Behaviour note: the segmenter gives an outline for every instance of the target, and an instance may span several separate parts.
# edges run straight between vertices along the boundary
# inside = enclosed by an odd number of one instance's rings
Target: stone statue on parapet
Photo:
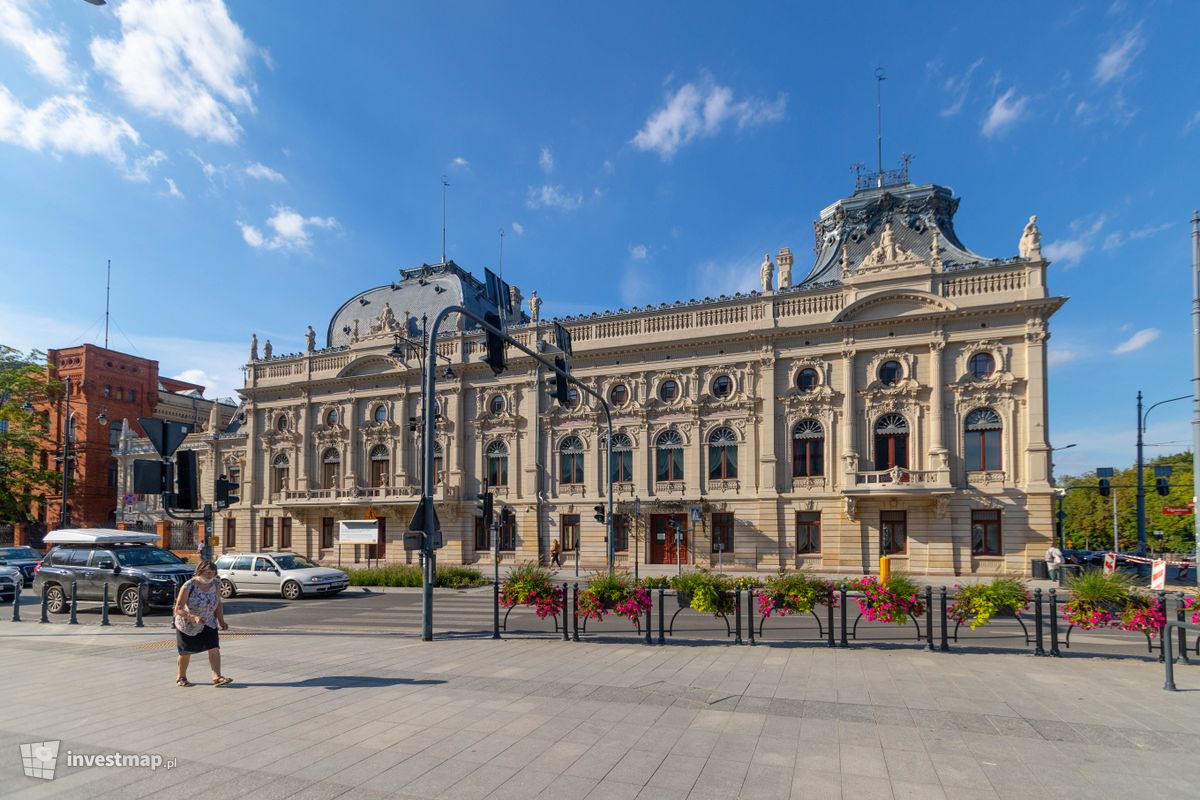
[[[269,339],[264,343],[263,353],[264,359],[269,359],[272,357],[273,349],[272,345]]]
[[[772,280],[774,269],[774,265],[769,254],[765,254],[760,268],[761,286],[764,293],[772,291]]]
[[[528,302],[529,306],[531,319],[534,323],[538,323],[540,319],[540,310],[542,303],[542,301],[535,289],[531,294]]]
[[[516,285],[509,285],[509,306],[511,313],[519,319],[521,314],[522,300],[522,294]]]
[[[370,333],[378,333],[394,331],[398,328],[398,323],[389,303],[385,301],[384,309],[370,326]]]
[[[259,360],[257,333],[252,333],[252,337],[250,347],[250,356],[249,354],[250,361],[255,361]]]
[[[1041,235],[1037,223],[1037,215],[1032,215],[1026,225],[1019,243],[1019,257],[1030,260],[1038,260],[1042,259],[1041,244]]]
[[[315,344],[316,334],[312,326],[309,325],[305,334],[306,344],[306,352],[312,353],[315,349]]]

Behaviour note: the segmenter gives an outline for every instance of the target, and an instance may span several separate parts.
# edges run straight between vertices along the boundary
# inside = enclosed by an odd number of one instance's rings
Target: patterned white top
[[[219,602],[218,581],[214,579],[206,588],[193,578],[189,580],[181,587],[180,592],[187,591],[186,601],[183,607],[188,613],[200,617],[200,623],[176,614],[175,621],[176,628],[189,636],[194,636],[200,633],[205,626],[216,628],[215,611]]]

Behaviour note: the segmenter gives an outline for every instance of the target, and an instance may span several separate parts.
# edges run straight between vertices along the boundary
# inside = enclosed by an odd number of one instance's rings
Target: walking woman
[[[561,546],[558,539],[552,540],[550,552],[551,558],[551,564],[559,568],[562,568],[561,555]]]
[[[178,664],[177,686],[186,687],[194,685],[187,678],[187,670],[191,656],[207,652],[214,686],[223,686],[233,681],[221,674],[221,669],[218,630],[227,630],[228,626],[224,619],[222,602],[218,591],[217,570],[215,564],[210,561],[201,561],[197,567],[193,578],[188,580],[180,589],[174,607],[174,622],[177,634]]]

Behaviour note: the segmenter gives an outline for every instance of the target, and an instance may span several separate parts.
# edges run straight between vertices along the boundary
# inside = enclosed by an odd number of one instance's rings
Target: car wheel
[[[120,590],[118,594],[118,604],[122,613],[126,616],[136,617],[140,598],[138,588],[134,586],[129,586]]]
[[[56,584],[52,584],[46,588],[46,602],[48,613],[58,614],[65,613],[67,609],[67,602],[65,594],[60,586]]]
[[[238,594],[236,588],[232,582],[224,578],[220,583],[219,594],[222,599],[229,599],[234,597]]]
[[[301,598],[302,594],[302,590],[300,584],[294,581],[289,580],[283,584],[281,591],[282,597],[289,600],[295,600]]]

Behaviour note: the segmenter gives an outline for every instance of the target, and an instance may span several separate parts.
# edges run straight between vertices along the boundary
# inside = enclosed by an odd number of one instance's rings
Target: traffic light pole
[[[607,492],[608,569],[613,572],[614,556],[612,530],[613,495],[611,468],[613,431],[611,409],[606,399],[543,356],[509,336],[505,331],[463,306],[453,305],[442,308],[434,319],[429,335],[430,357],[425,360],[424,366],[422,452],[423,465],[421,507],[429,509],[423,516],[423,550],[426,564],[422,589],[422,641],[431,641],[433,637],[432,622],[434,563],[435,553],[434,546],[433,481],[434,471],[433,432],[433,403],[428,400],[436,395],[436,356],[437,338],[443,321],[451,314],[457,314],[478,324],[485,333],[499,338],[574,385],[581,391],[595,398],[604,410],[608,429],[607,446],[608,465]]]
[[[1136,506],[1137,520],[1137,540],[1139,553],[1144,553],[1147,545],[1145,511],[1144,460],[1144,433],[1146,429],[1146,420],[1150,412],[1156,407],[1163,404],[1192,398],[1192,394],[1169,399],[1153,404],[1143,412],[1143,395],[1139,389],[1137,396],[1137,404],[1138,420],[1136,445],[1137,465],[1137,502]]]

